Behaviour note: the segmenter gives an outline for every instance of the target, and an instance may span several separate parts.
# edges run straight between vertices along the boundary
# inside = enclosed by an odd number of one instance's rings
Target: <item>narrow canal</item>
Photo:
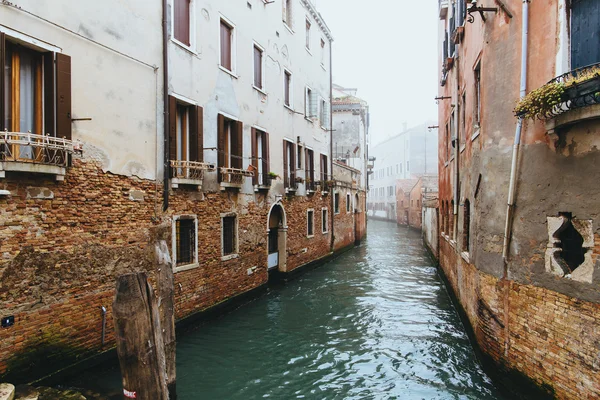
[[[204,399],[473,399],[500,399],[500,394],[480,367],[457,313],[436,270],[422,245],[420,234],[392,223],[370,221],[368,235],[365,243],[327,264],[282,287],[271,289],[267,294],[227,315],[179,337],[177,345],[177,385],[179,400]],[[106,371],[89,371],[68,384],[76,387],[101,388],[103,392],[119,393],[120,387],[119,368]]]

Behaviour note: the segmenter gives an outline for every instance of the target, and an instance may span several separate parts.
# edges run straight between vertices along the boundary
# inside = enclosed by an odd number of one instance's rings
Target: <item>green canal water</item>
[[[419,233],[390,223],[369,221],[368,237],[363,244],[325,265],[284,286],[271,289],[263,296],[218,319],[180,336],[177,343],[177,387],[179,400],[204,399],[502,399],[501,395],[478,363],[461,321],[431,260],[424,249]],[[87,371],[66,384],[70,386],[90,388],[114,395],[121,391],[118,366]]]

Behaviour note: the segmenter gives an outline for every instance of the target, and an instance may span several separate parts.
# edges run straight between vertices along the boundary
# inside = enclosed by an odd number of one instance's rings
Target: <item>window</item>
[[[314,191],[316,186],[315,184],[314,153],[312,149],[306,149],[305,166],[305,174],[307,182],[306,189]]]
[[[242,169],[243,159],[243,126],[242,122],[230,119],[219,113],[218,118],[218,141],[217,143],[219,175],[219,182],[223,181],[223,177],[220,168],[229,168]]]
[[[0,63],[3,73],[0,77],[0,130],[25,133],[29,132],[40,135],[44,134],[62,138],[71,139],[71,60],[69,56],[44,49],[35,50],[12,41],[8,36],[0,32]],[[19,145],[14,145],[10,154],[15,160],[24,161],[42,160],[44,156],[38,147]]]
[[[296,171],[295,167],[296,163],[296,145],[294,142],[283,139],[283,144],[284,178],[284,188],[295,188],[296,186],[295,179],[296,181]]]
[[[190,29],[191,25],[190,21],[191,9],[191,0],[174,0],[173,19],[174,24],[173,28],[174,34],[174,38],[181,43],[187,46],[191,45],[190,36],[191,38]]]
[[[175,258],[174,263],[176,268],[182,266],[189,265],[197,263],[197,218],[194,216],[175,216],[173,222],[173,251]]]
[[[460,143],[465,145],[466,141],[466,114],[465,109],[466,111],[466,92],[463,92],[462,96],[461,97],[461,102],[459,110],[460,126]]]
[[[469,247],[470,237],[470,203],[468,199],[466,199],[464,204],[463,227],[463,250],[469,253],[470,245]]]
[[[303,148],[301,145],[297,145],[297,157],[296,155],[297,163],[297,168],[298,170],[302,169],[302,160]]]
[[[323,208],[322,211],[322,233],[324,234],[328,233],[328,210],[325,208]]]
[[[334,193],[334,212],[335,214],[339,214],[340,213],[339,204],[339,193]]]
[[[254,62],[254,87],[262,90],[264,89],[263,83],[264,85],[263,59],[263,55],[264,51],[262,48],[255,44],[253,48]]]
[[[253,185],[267,186],[267,178],[270,171],[269,142],[269,136],[267,132],[256,128],[251,128],[251,135],[252,159],[253,170],[254,169]]]
[[[476,66],[474,71],[475,77],[475,111],[474,115],[475,119],[475,126],[478,127],[480,126],[481,118],[481,73],[480,68],[481,62],[478,62],[477,66]]]
[[[284,70],[284,105],[291,108],[292,106],[291,100],[292,94],[291,95],[292,85],[292,75],[290,71]]]
[[[321,99],[321,105],[320,109],[321,113],[320,117],[321,125],[322,128],[327,129],[329,126],[329,117],[330,113],[328,104],[325,99]]]
[[[309,237],[313,237],[314,235],[314,210],[308,210],[307,213],[307,236]]]
[[[228,215],[222,217],[222,256],[224,257],[231,256],[237,254],[237,219],[235,215]]]
[[[316,110],[317,106],[317,102],[316,97],[313,91],[308,87],[306,87],[305,96],[305,118],[312,120],[317,117],[317,112]]]
[[[328,171],[328,159],[327,155],[321,154],[320,166],[321,170],[321,180],[326,182],[329,178]]]
[[[203,162],[203,108],[178,101],[174,96],[169,96],[169,152],[171,161],[186,161]],[[171,172],[177,172],[177,168]]]
[[[321,64],[324,68],[325,62],[325,46],[326,44],[324,39],[321,39],[320,43],[321,45]]]
[[[305,45],[308,50],[310,50],[311,28],[311,24],[309,20],[307,18],[306,23],[306,32]]]
[[[230,72],[234,72],[234,62],[235,64],[234,55],[234,29],[233,25],[227,22],[223,19],[221,19],[220,28],[220,65],[225,69]]]
[[[347,213],[350,213],[351,209],[351,197],[349,193],[347,193],[346,198],[346,209]]]
[[[570,43],[571,53],[571,70],[598,63],[600,62],[600,47],[598,44],[598,38],[600,35],[600,11],[597,0],[580,0],[576,1],[571,1],[571,39]]]
[[[283,20],[286,25],[291,29],[292,29],[292,22],[293,24],[292,15],[292,11],[293,13],[292,6],[292,0],[283,0]]]

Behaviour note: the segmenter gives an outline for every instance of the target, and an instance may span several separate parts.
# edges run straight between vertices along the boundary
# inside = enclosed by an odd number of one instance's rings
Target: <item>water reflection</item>
[[[332,263],[311,272],[284,287],[271,290],[268,294],[224,317],[179,338],[177,352],[178,395],[180,400],[197,399],[498,399],[498,393],[477,362],[465,332],[445,290],[421,243],[420,234],[383,222],[370,222],[368,239],[362,246],[343,255]],[[101,381],[104,386],[118,387],[118,374],[105,374]],[[75,384],[84,385],[92,381],[82,376]]]

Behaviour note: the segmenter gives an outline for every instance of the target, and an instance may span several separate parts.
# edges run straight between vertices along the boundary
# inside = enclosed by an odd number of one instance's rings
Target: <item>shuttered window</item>
[[[284,72],[284,104],[289,107],[291,107],[291,91],[292,77],[291,72],[290,72],[286,70]]]
[[[232,53],[233,41],[233,27],[226,23],[225,21],[221,20],[220,27],[220,65],[229,71],[233,71],[232,59],[233,59]]]
[[[307,236],[309,236],[309,237],[314,235],[314,211],[312,210],[308,210],[307,213]]]
[[[243,123],[240,121],[235,121],[219,114],[217,124],[217,140],[218,162],[218,167],[242,169],[243,161]],[[222,178],[220,171],[219,170],[219,182]]]
[[[190,0],[174,0],[174,35],[175,39],[184,44],[188,46],[190,45]]]
[[[236,217],[234,216],[228,216],[222,218],[222,255],[226,256],[238,253],[237,252],[237,240]]]
[[[321,180],[323,181],[327,181],[328,179],[328,159],[327,155],[321,154],[320,166],[321,170]]]
[[[314,152],[310,149],[306,149],[305,166],[305,173],[307,184],[307,190],[315,190],[315,180],[314,157]]]
[[[30,132],[36,134],[46,134],[68,139],[72,138],[71,103],[71,58],[65,54],[46,51],[38,51],[21,45],[7,37],[4,33],[0,33],[0,63],[3,73],[0,79],[0,129],[15,132]],[[34,159],[33,149],[29,146],[21,146],[20,150],[12,154],[25,161]]]
[[[263,50],[254,44],[254,86],[259,89],[263,89]]]
[[[295,188],[296,171],[295,167],[296,163],[296,144],[292,142],[287,140],[283,140],[284,178],[284,188]]]
[[[203,162],[203,111],[202,107],[187,104],[180,102],[173,96],[169,96],[169,154],[170,160],[177,161],[186,161]]]
[[[571,0],[571,69],[575,69],[593,64],[600,63],[600,2],[597,0]]]
[[[269,137],[268,133],[253,127],[251,131],[252,163],[255,174],[253,178],[253,184],[262,186],[267,185],[267,179],[270,171],[269,150]]]
[[[328,210],[326,209],[322,209],[322,233],[328,233]]]

